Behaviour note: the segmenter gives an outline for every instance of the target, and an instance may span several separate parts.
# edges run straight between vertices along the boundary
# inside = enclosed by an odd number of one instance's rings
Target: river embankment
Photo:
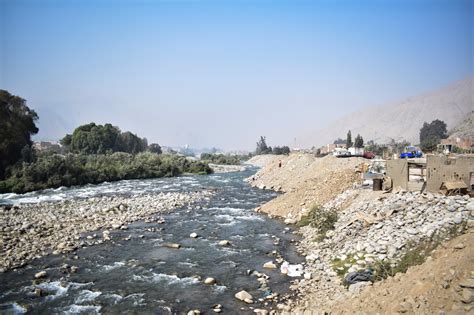
[[[331,156],[319,158],[311,154],[299,153],[293,153],[289,155],[270,155],[256,156],[247,162],[262,167],[257,173],[246,180],[255,187],[283,192],[280,196],[263,205],[259,210],[272,216],[282,217],[292,223],[296,223],[309,210],[311,206],[317,204],[321,205],[329,201],[352,186],[362,177],[354,171],[357,166],[362,163],[365,159],[357,157],[341,159]]]
[[[327,213],[335,213],[337,218],[329,231],[322,235],[320,230],[310,224],[299,229],[302,239],[298,246],[299,252],[305,257],[304,270],[305,277],[297,279],[292,286],[297,298],[280,308],[283,313],[326,312],[331,314],[372,313],[392,314],[397,313],[458,313],[469,312],[474,309],[474,277],[468,261],[472,261],[472,246],[467,244],[474,239],[474,200],[468,196],[446,196],[439,194],[399,191],[391,193],[378,192],[362,187],[357,167],[364,159],[337,159],[333,157],[316,158],[308,154],[292,154],[288,157],[254,158],[263,165],[262,169],[247,180],[254,186],[284,192],[281,196],[260,207],[260,211],[283,217],[288,224],[298,223],[301,218],[308,220],[309,209],[318,208],[312,218]],[[370,281],[347,283],[348,276],[371,270]]]

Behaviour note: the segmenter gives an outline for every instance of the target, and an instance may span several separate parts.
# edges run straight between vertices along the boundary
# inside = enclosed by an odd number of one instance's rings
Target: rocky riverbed
[[[176,208],[191,204],[197,201],[208,200],[212,192],[208,191],[201,191],[197,192],[177,193],[163,193],[147,195],[125,196],[106,196],[83,199],[75,199],[56,202],[46,202],[35,204],[22,204],[10,206],[0,206],[0,226],[2,254],[0,258],[0,271],[22,266],[32,259],[51,254],[68,253],[80,247],[84,247],[102,243],[110,240],[109,230],[126,229],[128,224],[138,220],[160,222],[161,218],[155,215]],[[84,236],[83,233],[102,230],[98,235],[92,235]]]
[[[114,314],[133,310],[138,313],[181,314],[217,313],[244,314],[274,314],[276,310],[292,293],[289,289],[293,276],[280,272],[279,265],[300,263],[304,260],[295,250],[299,236],[294,234],[294,229],[253,210],[278,195],[274,192],[255,189],[243,180],[254,173],[256,169],[247,169],[241,172],[162,179],[135,180],[50,190],[23,195],[0,195],[0,203],[11,203],[2,210],[4,245],[9,254],[4,260],[6,271],[0,274],[0,313],[99,313]],[[56,202],[43,201],[64,199]]]

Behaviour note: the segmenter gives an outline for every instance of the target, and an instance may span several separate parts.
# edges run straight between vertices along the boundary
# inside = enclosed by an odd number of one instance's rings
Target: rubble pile
[[[312,294],[313,299],[324,301],[346,295],[347,291],[342,284],[341,276],[345,276],[349,273],[364,270],[377,262],[387,262],[393,265],[398,261],[408,247],[423,240],[446,235],[451,231],[464,227],[470,228],[474,227],[474,200],[466,196],[446,196],[428,193],[408,192],[402,192],[383,196],[374,201],[356,203],[339,212],[339,217],[334,229],[326,234],[326,239],[320,242],[315,241],[319,232],[309,226],[301,229],[304,239],[300,245],[300,249],[306,257],[307,262],[306,271],[313,275],[312,279],[304,279],[294,285],[293,289],[298,290],[301,295]],[[353,197],[355,189],[345,192],[323,206],[327,209],[339,208],[346,200]]]

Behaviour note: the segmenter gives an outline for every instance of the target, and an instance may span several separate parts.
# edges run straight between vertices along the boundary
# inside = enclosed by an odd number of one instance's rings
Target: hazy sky
[[[440,1],[335,1],[205,0],[175,1],[47,1],[0,0],[0,87],[24,98],[40,115],[38,139],[58,139],[78,125],[92,121],[99,123],[108,122],[164,145],[216,146],[225,149],[253,149],[258,136],[266,134],[269,145],[292,145],[295,137],[363,106],[376,105],[399,100],[460,80],[473,73],[473,1],[444,0]]]

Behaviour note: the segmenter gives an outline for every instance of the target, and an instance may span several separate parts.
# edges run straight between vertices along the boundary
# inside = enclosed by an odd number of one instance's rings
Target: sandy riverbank
[[[0,206],[0,224],[1,246],[3,253],[0,258],[0,270],[3,271],[22,266],[35,258],[51,254],[70,252],[79,247],[89,246],[110,240],[109,229],[127,229],[127,224],[140,220],[145,220],[150,222],[161,220],[155,215],[205,199],[209,199],[211,192],[205,191],[187,193],[166,193],[132,196],[98,197],[83,199],[76,199],[57,202],[45,202],[34,204],[22,204],[14,206]],[[100,235],[84,237],[83,233],[96,231],[103,230]]]

